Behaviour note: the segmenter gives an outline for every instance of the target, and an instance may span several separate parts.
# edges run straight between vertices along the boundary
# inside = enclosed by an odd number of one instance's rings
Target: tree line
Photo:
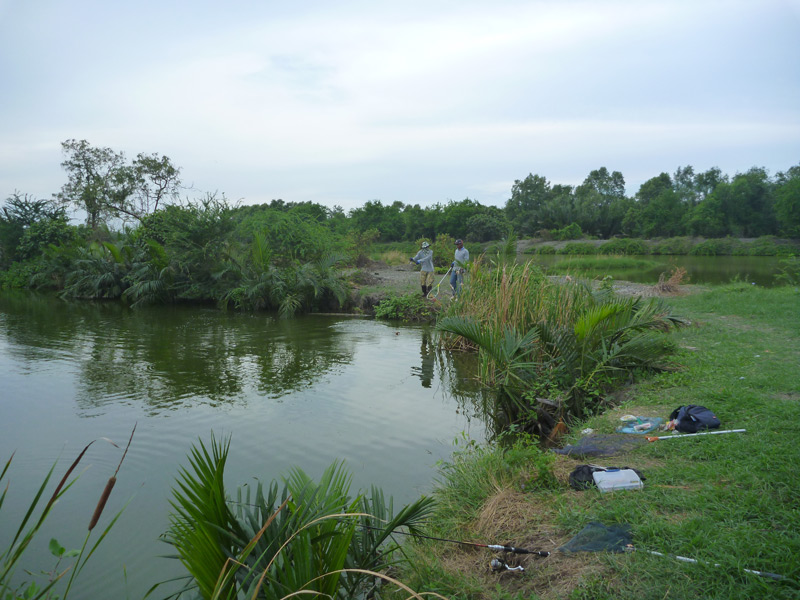
[[[672,175],[663,173],[643,183],[633,197],[626,196],[623,174],[603,168],[592,171],[578,187],[551,183],[543,176],[531,174],[513,184],[505,207],[487,206],[469,198],[426,206],[373,200],[349,211],[308,202],[288,202],[278,199],[260,205],[238,205],[212,193],[194,199],[182,198],[181,170],[167,156],[143,153],[130,160],[121,152],[73,139],[62,142],[65,183],[49,200],[14,191],[0,210],[0,284],[9,287],[41,287],[77,297],[104,298],[127,297],[133,301],[209,300],[244,307],[280,307],[290,313],[342,297],[345,292],[330,275],[336,262],[357,262],[372,241],[403,242],[450,237],[478,243],[504,238],[512,229],[518,237],[579,238],[698,236],[706,237],[778,235],[800,239],[800,164],[771,177],[763,167],[728,176],[716,168],[697,173],[691,166],[681,167]],[[72,225],[69,211],[77,209],[85,216],[85,224]]]

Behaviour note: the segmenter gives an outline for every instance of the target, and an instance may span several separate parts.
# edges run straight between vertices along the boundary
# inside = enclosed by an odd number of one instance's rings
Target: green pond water
[[[396,507],[430,491],[437,473],[437,461],[451,457],[455,440],[484,440],[485,425],[480,416],[481,392],[475,381],[476,357],[438,352],[430,329],[349,317],[313,316],[281,321],[268,314],[235,314],[195,307],[128,309],[117,304],[67,303],[43,296],[0,294],[0,460],[15,455],[7,476],[10,488],[0,514],[0,549],[5,547],[49,468],[57,462],[53,479],[57,481],[87,443],[96,440],[80,463],[80,479],[57,505],[22,566],[32,571],[52,569],[54,562],[46,547],[52,536],[69,549],[80,547],[102,488],[117,467],[134,424],[136,433],[95,536],[124,505],[123,514],[77,581],[69,597],[82,599],[141,598],[153,583],[184,572],[177,561],[159,557],[172,549],[157,538],[167,529],[171,486],[193,443],[228,436],[232,439],[225,484],[232,494],[239,485],[279,478],[298,466],[315,478],[335,459],[343,459],[353,476],[352,492],[375,484],[394,497]],[[100,438],[107,438],[119,445],[118,449]]]

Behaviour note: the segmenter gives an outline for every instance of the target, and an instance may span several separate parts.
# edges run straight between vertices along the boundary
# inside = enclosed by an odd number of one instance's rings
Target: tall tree
[[[578,223],[583,231],[599,234],[602,238],[608,238],[620,232],[624,213],[621,209],[625,199],[625,181],[621,172],[615,171],[610,173],[605,166],[591,172],[580,186],[575,189],[576,205],[578,213]]]
[[[512,187],[511,197],[507,202],[505,208],[507,218],[509,222],[520,235],[531,236],[538,230],[542,228],[542,211],[550,195],[551,187],[547,179],[539,175],[529,174],[523,181],[516,180]]]
[[[170,199],[176,199],[180,188],[179,169],[173,165],[167,156],[139,154],[131,164],[127,164],[123,153],[106,147],[94,147],[88,141],[71,139],[61,143],[65,159],[61,164],[67,173],[68,180],[56,197],[66,205],[72,205],[86,212],[87,225],[94,231],[107,217],[118,218],[130,217],[140,221],[158,209],[159,205]]]
[[[65,159],[60,165],[67,171],[68,180],[57,197],[65,204],[70,204],[85,211],[87,224],[93,231],[113,212],[110,207],[118,203],[121,197],[127,196],[127,177],[120,177],[120,173],[124,166],[124,155],[109,148],[92,147],[86,140],[69,139],[61,144]]]
[[[784,173],[779,173],[776,178],[777,182],[775,196],[775,212],[781,234],[800,239],[800,164],[791,168]]]

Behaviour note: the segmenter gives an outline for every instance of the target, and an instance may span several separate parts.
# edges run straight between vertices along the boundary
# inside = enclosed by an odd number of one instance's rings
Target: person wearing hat
[[[457,239],[455,242],[456,248],[454,258],[455,259],[451,265],[452,271],[450,278],[450,283],[454,299],[458,294],[459,290],[463,282],[463,277],[466,265],[469,260],[469,251],[465,248],[461,239]]]
[[[432,288],[434,272],[433,257],[433,252],[430,248],[430,244],[425,240],[421,245],[421,250],[413,257],[409,260],[421,266],[420,277],[423,297],[427,297]]]

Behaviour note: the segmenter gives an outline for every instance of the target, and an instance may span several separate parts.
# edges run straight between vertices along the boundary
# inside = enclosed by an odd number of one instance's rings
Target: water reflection
[[[416,376],[420,378],[422,387],[426,388],[430,388],[434,373],[434,361],[435,363],[434,349],[431,342],[429,330],[422,331],[420,353],[421,365],[418,367],[412,367],[412,373]]]
[[[157,541],[167,524],[169,489],[192,444],[214,432],[232,436],[232,455],[226,473],[232,488],[256,477],[264,481],[285,475],[296,465],[315,477],[335,458],[345,461],[354,475],[353,488],[380,487],[399,504],[412,501],[430,490],[438,461],[451,457],[454,438],[484,439],[480,386],[475,379],[477,362],[473,355],[451,355],[437,347],[436,333],[429,328],[390,325],[374,320],[313,316],[286,321],[264,314],[236,314],[198,307],[163,307],[135,311],[116,303],[68,303],[46,296],[0,293],[0,372],[4,373],[0,396],[0,456],[7,457],[17,450],[15,483],[35,487],[58,456],[73,457],[89,440],[101,437],[123,441],[138,422],[136,437],[111,501],[121,504],[133,498],[112,533],[125,543],[110,544],[87,571],[74,595],[82,598],[141,597],[159,573],[173,577],[174,562],[162,567],[163,544]],[[64,513],[95,504],[109,469],[89,470],[59,506]],[[62,541],[83,539],[85,523],[63,518],[51,535]],[[46,547],[31,553],[32,569],[51,567],[52,558]],[[119,569],[125,563],[129,589],[124,589]],[[10,504],[5,508],[24,514],[25,506]],[[90,460],[104,460],[99,450]]]

